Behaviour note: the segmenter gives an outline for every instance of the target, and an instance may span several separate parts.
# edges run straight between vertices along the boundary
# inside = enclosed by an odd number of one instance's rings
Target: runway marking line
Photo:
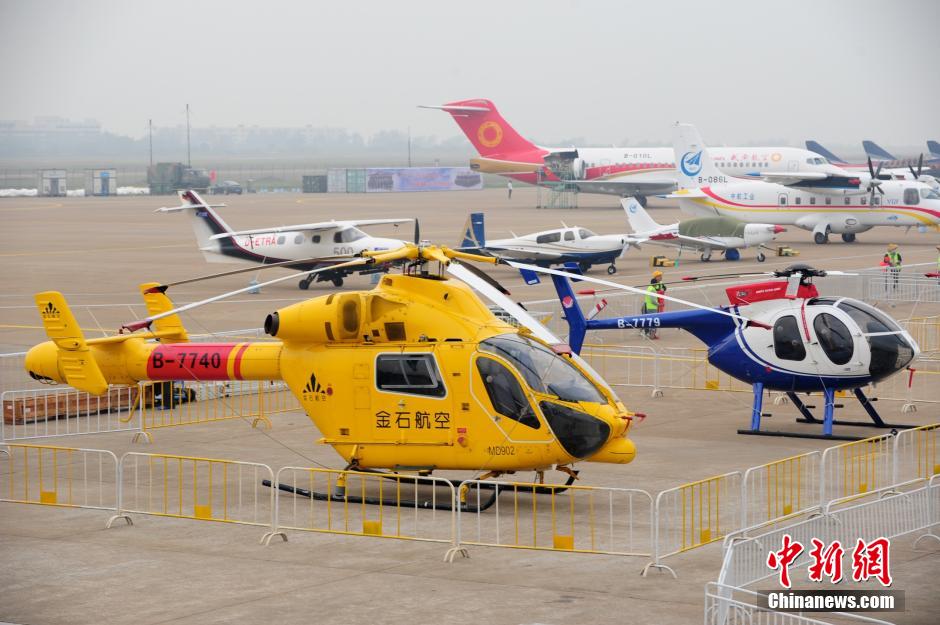
[[[145,246],[106,248],[79,250],[62,250],[52,251],[30,252],[0,253],[0,257],[15,257],[45,255],[80,254],[91,252],[131,251],[154,249],[163,249],[187,247],[191,247],[191,245],[185,244],[174,244],[170,245]]]

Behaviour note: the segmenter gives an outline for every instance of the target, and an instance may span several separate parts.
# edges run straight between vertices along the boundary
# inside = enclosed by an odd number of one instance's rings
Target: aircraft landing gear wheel
[[[332,278],[332,283],[333,283],[335,287],[342,287],[344,283],[344,281],[342,277]]]
[[[709,262],[710,260],[711,254],[709,253],[702,253],[700,258],[702,262]]]
[[[826,233],[818,232],[814,234],[814,242],[820,245],[828,243],[828,234]]]
[[[846,243],[851,243],[855,242],[856,238],[856,237],[855,233],[843,233],[841,236],[842,240]]]
[[[612,275],[616,273],[617,269],[615,265],[611,264],[611,265],[607,267],[607,271],[608,275]]]
[[[759,252],[756,257],[757,261],[762,263],[766,260],[766,256],[763,252]]]
[[[301,290],[308,290],[309,286],[311,282],[311,277],[308,276],[308,277],[301,280],[300,281],[298,285]]]
[[[577,265],[582,273],[587,273],[591,266],[590,263],[584,262],[582,262]]]

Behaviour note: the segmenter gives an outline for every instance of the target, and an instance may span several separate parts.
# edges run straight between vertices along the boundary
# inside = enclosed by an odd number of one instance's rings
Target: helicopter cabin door
[[[471,380],[471,392],[476,408],[486,413],[490,419],[509,442],[522,443],[548,443],[554,440],[553,434],[540,417],[535,407],[537,403],[524,382],[507,362],[495,355],[479,354],[473,360]]]
[[[370,431],[374,440],[421,445],[449,444],[453,427],[453,400],[450,396],[443,371],[434,352],[407,352],[381,352],[375,355],[374,383],[370,409]]]
[[[831,305],[806,305],[806,322],[809,327],[812,339],[809,344],[808,351],[817,368],[819,375],[845,376],[868,376],[870,353],[867,342],[858,330],[857,325],[845,312]]]

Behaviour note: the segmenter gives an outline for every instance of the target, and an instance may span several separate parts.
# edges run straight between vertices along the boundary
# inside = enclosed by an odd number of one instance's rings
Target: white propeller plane
[[[358,226],[389,224],[397,226],[407,222],[414,222],[414,218],[351,220],[343,220],[236,231],[232,230],[212,208],[226,205],[209,205],[193,190],[179,191],[180,206],[159,208],[155,212],[165,213],[186,211],[190,217],[199,248],[209,263],[250,263],[266,265],[281,264],[288,268],[301,270],[324,269],[335,263],[323,263],[323,258],[354,256],[364,251],[377,251],[394,250],[404,246],[405,242],[398,239],[374,237],[360,230]],[[335,286],[342,286],[344,277],[354,272],[342,269],[306,275],[299,283],[299,288],[306,290],[312,281],[332,281]]]
[[[757,221],[796,226],[813,232],[816,244],[827,243],[830,233],[841,234],[843,241],[849,243],[855,240],[857,234],[877,226],[916,227],[924,233],[929,228],[940,229],[940,193],[920,181],[880,180],[874,174],[867,184],[861,183],[854,191],[818,187],[790,186],[764,181],[740,181],[726,175],[716,167],[696,128],[689,124],[675,124],[674,147],[678,168],[680,190],[666,197],[679,198],[680,208],[692,214],[725,216],[744,221]]]
[[[767,258],[762,249],[765,244],[775,239],[776,235],[786,230],[782,226],[762,223],[745,223],[729,217],[704,217],[694,218],[667,225],[662,225],[653,220],[639,202],[632,198],[622,198],[621,203],[626,213],[627,219],[633,232],[631,236],[639,243],[650,243],[678,247],[680,256],[683,249],[688,248],[701,252],[701,259],[704,263],[710,260],[713,251],[721,251],[727,260],[738,260],[740,257],[739,248],[758,247],[756,260],[763,263]]]

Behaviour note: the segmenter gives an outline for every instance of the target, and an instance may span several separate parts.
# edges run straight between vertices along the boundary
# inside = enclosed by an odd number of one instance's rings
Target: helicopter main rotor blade
[[[164,292],[170,287],[193,283],[216,278],[279,267],[284,267],[289,268],[293,265],[298,265],[312,263],[338,262],[342,260],[348,260],[354,258],[347,256],[345,257],[324,257],[282,261],[274,263],[270,263],[233,270],[200,276],[179,281],[166,283],[152,288],[151,290]]]
[[[122,330],[126,329],[132,332],[145,327],[149,327],[152,322],[169,316],[190,310],[256,289],[299,277],[311,275],[340,268],[353,267],[376,263],[372,258],[363,258],[320,269],[295,273],[258,284],[249,286],[178,307],[171,310],[120,326]]]
[[[563,342],[519,305],[472,271],[468,270],[467,266],[452,260],[446,267],[446,271],[467,284],[495,304],[504,310],[535,336],[549,344],[558,344]]]
[[[527,269],[534,272],[561,276],[571,279],[597,283],[606,286],[642,295],[649,294],[646,290],[583,275],[574,274],[553,269],[524,264],[506,260],[505,263],[518,269]],[[657,294],[656,297],[666,300],[687,305],[699,309],[730,317],[758,327],[770,327],[763,323],[755,321],[743,316],[716,308],[702,305],[662,294]]]

